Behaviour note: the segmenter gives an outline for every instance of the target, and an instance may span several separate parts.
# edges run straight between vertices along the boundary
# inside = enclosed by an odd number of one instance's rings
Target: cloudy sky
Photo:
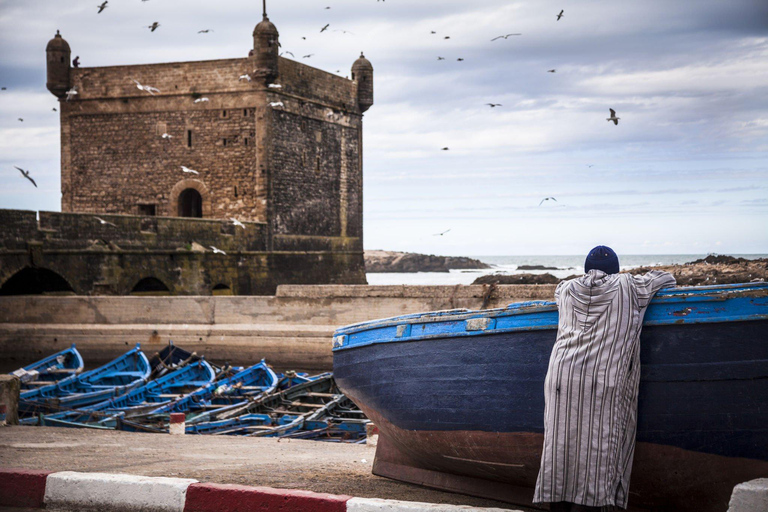
[[[268,14],[279,30],[282,47],[306,63],[345,76],[361,50],[375,68],[375,105],[365,114],[365,248],[462,255],[543,254],[582,254],[595,244],[607,244],[624,254],[768,253],[768,3],[764,0],[519,0],[470,2],[454,0],[270,0]],[[248,54],[253,26],[260,20],[261,2],[240,0],[110,0],[104,12],[97,15],[97,0],[0,0],[0,103],[0,208],[60,210],[59,129],[56,100],[45,88],[45,45],[59,28],[84,67],[238,57]],[[41,188],[35,190],[12,166],[30,168]],[[613,107],[621,119],[617,127],[605,120]],[[145,27],[156,20],[162,25],[154,34]],[[507,33],[523,34],[491,42],[492,38]]]

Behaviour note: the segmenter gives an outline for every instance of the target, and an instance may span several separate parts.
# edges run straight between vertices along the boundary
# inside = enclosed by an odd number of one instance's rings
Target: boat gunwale
[[[342,327],[335,331],[333,337],[333,351],[348,350],[383,343],[420,341],[450,337],[484,336],[512,332],[523,332],[558,329],[557,320],[547,322],[497,327],[495,319],[558,312],[555,301],[527,301],[519,303],[513,303],[504,308],[481,310],[455,309],[411,314],[363,322]],[[658,291],[650,306],[665,307],[681,304],[724,302],[730,299],[745,299],[768,298],[768,283],[759,283],[669,288]],[[651,326],[764,320],[768,319],[768,308],[756,306],[760,312],[751,314],[711,315],[687,318],[692,308],[670,312],[670,318],[644,320],[643,326]],[[413,325],[466,322],[462,329],[426,334],[411,334]],[[394,327],[402,330],[402,334],[372,334],[371,339],[351,341],[349,336]],[[488,319],[487,325],[469,329],[466,321],[474,319]]]

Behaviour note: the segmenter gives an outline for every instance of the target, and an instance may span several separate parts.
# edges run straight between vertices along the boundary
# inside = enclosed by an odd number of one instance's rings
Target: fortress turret
[[[357,81],[358,103],[361,112],[367,111],[373,104],[373,68],[371,63],[364,56],[361,51],[361,56],[353,63],[352,70],[352,79]]]
[[[46,48],[47,60],[47,82],[46,86],[51,93],[60,98],[64,96],[66,91],[70,89],[70,59],[71,51],[69,45],[61,36],[58,30],[55,37],[49,41]]]
[[[254,53],[253,57],[255,60],[256,74],[265,77],[268,83],[272,82],[277,79],[278,73],[279,34],[274,24],[270,22],[265,11],[261,22],[257,24],[253,32],[254,44]]]

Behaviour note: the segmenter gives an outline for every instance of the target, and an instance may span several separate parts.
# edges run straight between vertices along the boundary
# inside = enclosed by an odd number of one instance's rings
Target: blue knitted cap
[[[592,269],[597,269],[609,274],[614,274],[619,273],[620,269],[618,256],[616,254],[612,249],[606,246],[597,246],[590,251],[585,261],[585,272],[588,272]]]

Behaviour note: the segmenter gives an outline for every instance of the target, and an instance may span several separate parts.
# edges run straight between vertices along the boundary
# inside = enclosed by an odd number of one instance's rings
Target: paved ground
[[[248,438],[224,436],[179,436],[79,429],[16,426],[0,428],[0,466],[56,471],[70,470],[75,471],[124,473],[139,475],[195,478],[202,482],[228,483],[314,491],[368,498],[378,498],[515,509],[521,508],[490,500],[432,490],[375,476],[371,472],[375,449],[371,446],[299,440],[279,440],[272,438]]]

